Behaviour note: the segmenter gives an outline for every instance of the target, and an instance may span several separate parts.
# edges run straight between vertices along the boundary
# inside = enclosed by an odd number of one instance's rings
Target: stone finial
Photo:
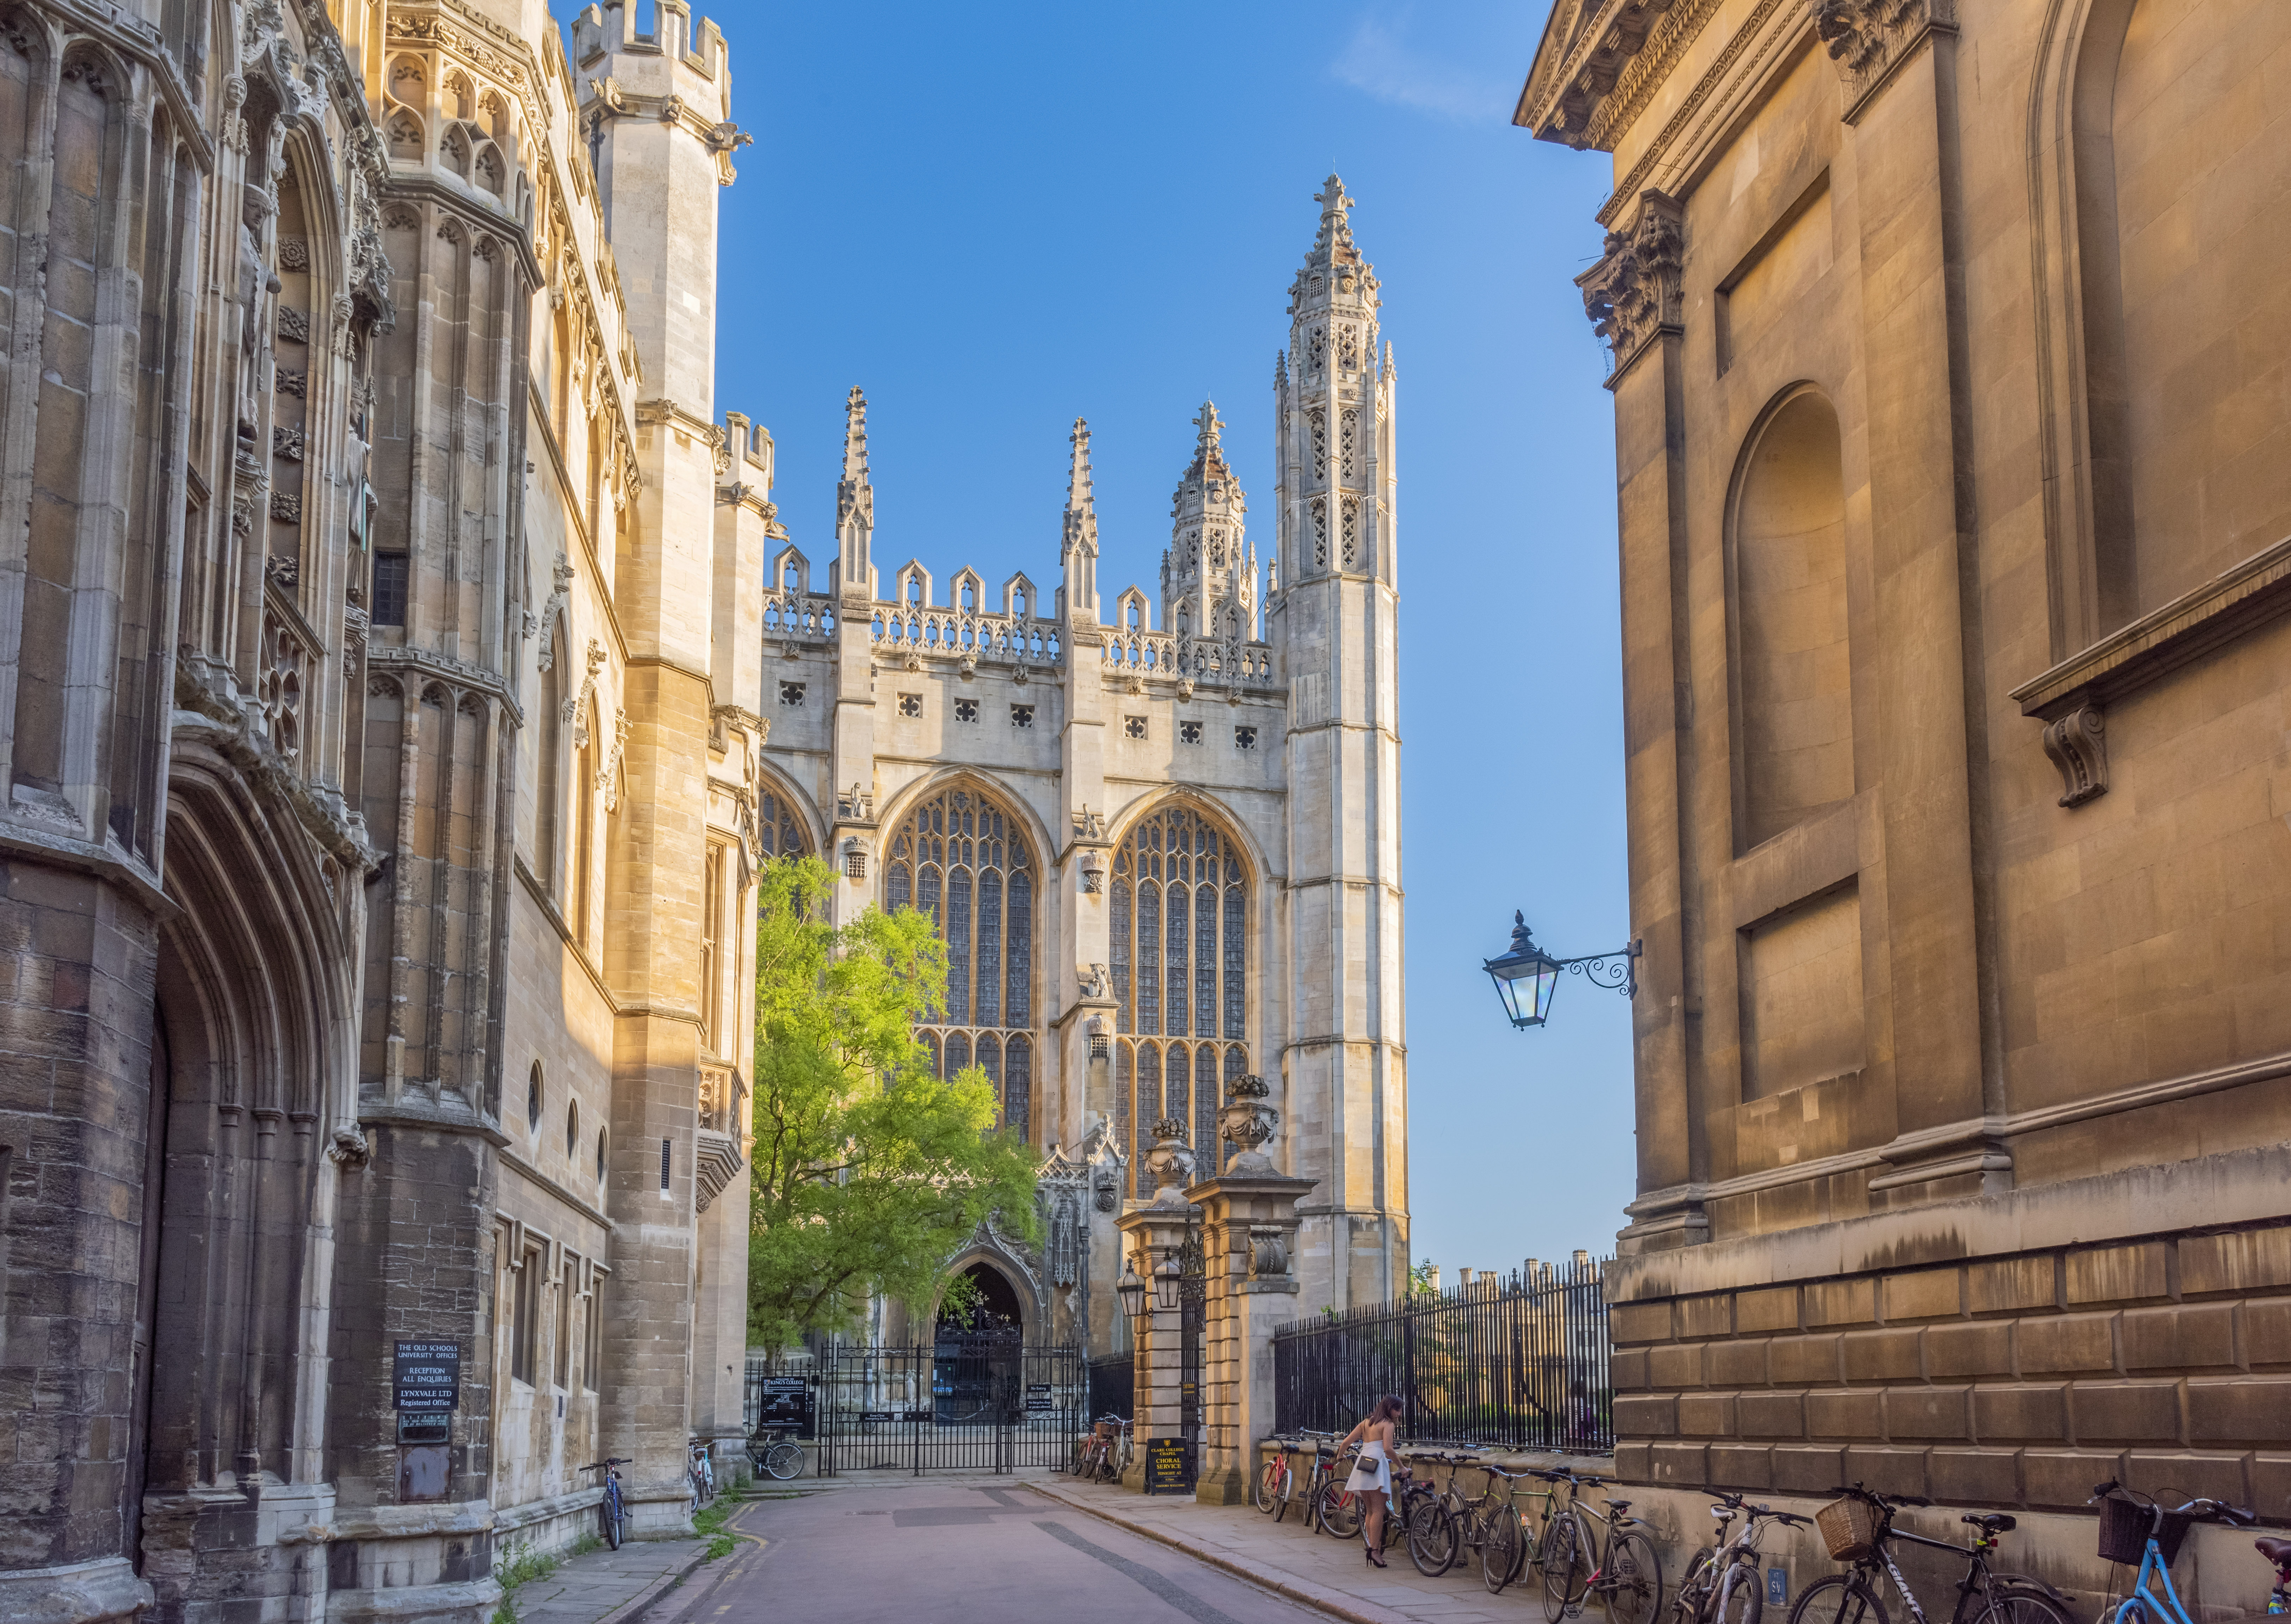
[[[1090,455],[1090,431],[1085,420],[1077,416],[1069,439],[1072,447],[1062,555],[1080,549],[1094,555],[1097,550],[1097,537],[1094,507],[1094,490]]]
[[[1277,1175],[1278,1170],[1261,1148],[1274,1138],[1280,1113],[1267,1103],[1270,1089],[1260,1076],[1250,1073],[1235,1080],[1229,1090],[1227,1102],[1220,1113],[1220,1138],[1236,1148],[1225,1170],[1229,1176]]]
[[[1196,1159],[1185,1139],[1186,1125],[1181,1120],[1167,1116],[1154,1124],[1155,1143],[1143,1160],[1156,1186],[1152,1206],[1185,1208],[1188,1206],[1182,1191],[1192,1179]]]

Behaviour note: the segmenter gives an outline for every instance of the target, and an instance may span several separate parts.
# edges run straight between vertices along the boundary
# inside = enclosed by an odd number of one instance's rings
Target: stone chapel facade
[[[943,1022],[923,1031],[945,1071],[976,1063],[997,1081],[1005,1122],[1042,1147],[1043,1247],[1019,1250],[986,1226],[950,1272],[985,1263],[1013,1286],[1027,1337],[1118,1350],[1129,1334],[1111,1288],[1123,1267],[1115,1218],[1154,1194],[1142,1162],[1162,1119],[1178,1122],[1205,1179],[1222,1165],[1217,1116],[1229,1083],[1254,1073],[1271,1084],[1284,1171],[1311,1178],[1295,1267],[1306,1305],[1388,1300],[1407,1267],[1406,1099],[1396,695],[1396,374],[1379,337],[1379,285],[1354,243],[1342,183],[1330,177],[1314,244],[1289,290],[1290,341],[1276,369],[1274,538],[1262,573],[1215,407],[1205,403],[1176,494],[1157,596],[1131,586],[1102,597],[1088,426],[1074,425],[1057,577],[989,582],[966,567],[940,577],[875,527],[863,396],[851,391],[832,557],[788,543],[773,551],[763,616],[767,842],[824,854],[842,871],[839,908],[910,905],[933,912],[948,943],[952,982]],[[874,1334],[914,1336],[884,1305]]]
[[[1614,360],[1633,928],[1645,941],[1635,1009],[1639,1185],[1612,1270],[1619,1472],[1635,1483],[1821,1495],[1841,1481],[2019,1512],[2030,1570],[2076,1588],[2104,1589],[2085,1502],[2102,1480],[2230,1499],[2279,1521],[2291,1505],[2291,396],[2285,391],[2291,127],[2268,77],[2291,59],[2291,7],[2233,0],[1557,0],[1517,109],[1537,138],[1613,155],[1604,256],[1578,282]],[[2247,1538],[2207,1529],[2209,1604],[2260,1606]]]
[[[599,1456],[621,1455],[638,1532],[682,1525],[687,1442],[741,1434],[752,880],[766,856],[760,617],[769,519],[724,489],[769,443],[711,402],[715,209],[737,147],[723,38],[667,0],[649,36],[620,7],[583,12],[567,41],[538,0],[279,0],[97,7],[10,0],[0,19],[0,1456],[11,1463],[0,1539],[0,1617],[65,1624],[101,1618],[483,1620],[496,1603],[495,1553],[593,1528]],[[422,1410],[395,1369],[405,1343],[451,1378],[451,1405]]]

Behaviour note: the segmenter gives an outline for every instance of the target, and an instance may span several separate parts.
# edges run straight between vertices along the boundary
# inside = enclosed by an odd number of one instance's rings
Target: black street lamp
[[[1619,991],[1628,1000],[1636,992],[1636,961],[1643,949],[1636,938],[1626,948],[1607,953],[1564,959],[1555,958],[1535,945],[1522,913],[1515,911],[1510,949],[1506,953],[1483,962],[1515,1029],[1543,1025],[1547,1018],[1561,969],[1583,976],[1595,986]]]
[[[1144,1314],[1144,1302],[1147,1289],[1145,1282],[1137,1273],[1133,1260],[1125,1258],[1125,1269],[1115,1288],[1118,1296],[1121,1299],[1127,1317],[1135,1320]]]
[[[1174,1312],[1181,1306],[1183,1273],[1181,1266],[1174,1256],[1166,1256],[1154,1270],[1156,1306],[1165,1312]]]

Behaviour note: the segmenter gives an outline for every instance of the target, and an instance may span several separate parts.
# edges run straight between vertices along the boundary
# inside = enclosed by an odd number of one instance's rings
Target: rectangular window
[[[531,1385],[535,1379],[535,1346],[536,1328],[536,1292],[538,1271],[536,1254],[528,1251],[511,1272],[510,1294],[510,1373],[513,1379]]]
[[[555,1331],[555,1383],[561,1389],[571,1387],[571,1371],[572,1303],[577,1277],[576,1260],[567,1254],[559,1277]]]
[[[721,843],[710,844],[703,866],[703,890],[701,921],[700,1009],[703,1048],[714,1051],[720,1025],[721,985],[721,958],[719,948],[723,907],[726,848]]]
[[[410,562],[407,552],[376,552],[374,557],[371,619],[374,625],[403,627],[406,623]]]
[[[670,1200],[671,1194],[671,1139],[664,1137],[661,1141],[659,1179],[659,1194],[662,1200]]]
[[[601,1362],[601,1298],[606,1278],[600,1274],[592,1274],[591,1290],[586,1305],[586,1353],[582,1375],[583,1388],[592,1393],[598,1390]]]

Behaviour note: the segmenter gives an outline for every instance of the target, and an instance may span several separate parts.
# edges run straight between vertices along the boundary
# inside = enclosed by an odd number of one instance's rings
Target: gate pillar
[[[1249,1496],[1256,1442],[1274,1430],[1273,1329],[1297,1317],[1295,1300],[1300,1290],[1292,1264],[1299,1220],[1295,1206],[1318,1181],[1284,1176],[1261,1148],[1274,1138],[1278,1113],[1266,1103],[1268,1087],[1254,1074],[1235,1080],[1221,1114],[1220,1138],[1234,1147],[1223,1172],[1193,1186],[1183,1194],[1201,1209],[1206,1288],[1202,1357],[1206,1430],[1195,1491],[1197,1499],[1212,1504],[1240,1504]]]
[[[1180,1435],[1183,1426],[1183,1308],[1175,1302],[1162,1306],[1161,1272],[1166,1265],[1172,1273],[1198,1215],[1183,1190],[1194,1169],[1194,1156],[1184,1142],[1185,1123],[1166,1119],[1155,1126],[1156,1145],[1144,1160],[1157,1186],[1153,1201],[1117,1219],[1126,1262],[1147,1285],[1144,1311],[1135,1321],[1133,1434],[1137,1447],[1123,1479],[1125,1488],[1143,1490],[1146,1474],[1146,1442],[1150,1438]]]

